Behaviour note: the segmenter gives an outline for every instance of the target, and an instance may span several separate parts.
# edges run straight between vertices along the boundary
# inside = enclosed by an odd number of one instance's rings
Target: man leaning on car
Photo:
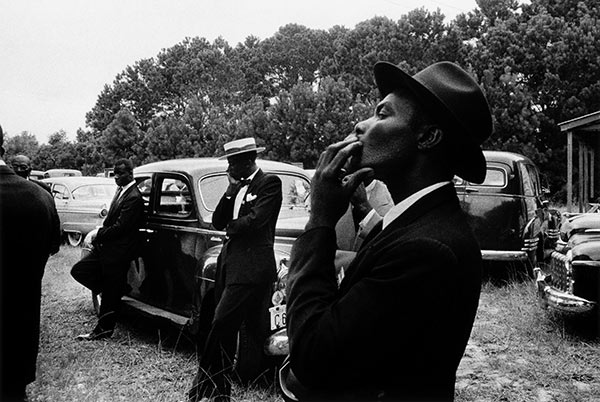
[[[381,62],[374,66],[375,79],[382,98],[371,118],[356,124],[353,138],[331,145],[321,154],[311,185],[311,213],[304,234],[297,239],[292,250],[288,284],[287,318],[290,350],[290,365],[281,372],[282,384],[288,396],[304,400],[452,401],[457,368],[469,338],[479,301],[482,259],[477,242],[462,211],[452,182],[454,174],[473,182],[483,182],[487,166],[480,145],[492,133],[492,118],[486,98],[477,83],[464,70],[450,62],[435,63],[411,77],[393,64]],[[369,175],[386,183],[395,204],[384,217],[380,229],[373,229],[350,264],[338,290],[334,262],[336,247],[335,224],[346,210],[355,188]],[[358,167],[345,181],[343,167],[351,156]]]
[[[90,333],[77,336],[78,340],[96,340],[111,337],[115,327],[117,310],[121,297],[125,294],[127,286],[127,273],[130,261],[136,256],[139,251],[140,242],[139,229],[143,223],[144,213],[144,205],[142,197],[133,177],[133,163],[127,159],[120,159],[115,162],[114,171],[115,182],[119,186],[113,199],[107,215],[92,244],[94,246],[92,252],[74,265],[71,271],[73,278],[94,292],[102,294],[102,298],[98,323]]]

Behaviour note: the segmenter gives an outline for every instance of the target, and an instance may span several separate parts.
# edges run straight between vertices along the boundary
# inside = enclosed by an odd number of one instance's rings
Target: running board
[[[190,318],[166,311],[132,298],[128,296],[123,296],[121,301],[129,307],[133,308],[149,315],[153,317],[156,317],[168,320],[180,326],[185,326]]]

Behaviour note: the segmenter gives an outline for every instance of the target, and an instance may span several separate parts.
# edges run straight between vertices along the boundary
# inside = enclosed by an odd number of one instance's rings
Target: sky
[[[376,16],[386,16],[395,21],[415,8],[423,7],[434,12],[438,7],[448,20],[477,8],[475,0],[211,0],[2,0],[0,4],[0,123],[6,135],[14,136],[26,131],[35,136],[40,144],[47,143],[49,135],[63,129],[70,140],[74,140],[78,128],[85,128],[85,114],[91,110],[104,86],[112,83],[116,75],[139,60],[156,56],[163,49],[169,48],[187,37],[202,37],[211,42],[221,35],[232,47],[251,34],[263,40],[273,35],[280,27],[292,22],[314,29],[329,29],[337,24],[352,29],[358,23]]]

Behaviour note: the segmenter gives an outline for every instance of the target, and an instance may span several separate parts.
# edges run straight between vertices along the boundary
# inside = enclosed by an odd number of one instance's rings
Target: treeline
[[[469,70],[485,90],[493,110],[495,134],[484,146],[488,149],[509,150],[527,155],[537,163],[548,179],[552,192],[559,196],[564,186],[566,168],[565,139],[556,126],[559,122],[600,110],[600,7],[597,0],[531,0],[529,4],[521,4],[516,0],[477,0],[478,8],[445,24],[442,13],[417,8],[396,21],[378,16],[358,24],[352,29],[336,26],[326,30],[314,30],[295,24],[284,25],[271,37],[262,40],[252,36],[233,47],[220,37],[212,43],[203,38],[188,38],[152,58],[140,60],[124,69],[99,95],[95,106],[86,115],[87,130],[78,130],[76,141],[70,142],[62,131],[52,135],[48,144],[40,145],[26,132],[8,139],[8,152],[32,154],[36,168],[71,167],[92,174],[110,166],[117,157],[131,157],[139,164],[162,159],[219,155],[224,142],[243,136],[254,136],[267,147],[266,158],[299,163],[311,169],[325,146],[346,136],[357,121],[371,114],[378,97],[372,78],[372,67],[379,59],[399,63],[407,72],[414,73],[436,61],[451,60]]]

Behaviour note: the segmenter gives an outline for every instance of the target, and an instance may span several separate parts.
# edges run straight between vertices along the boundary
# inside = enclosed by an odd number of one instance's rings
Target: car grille
[[[550,269],[552,279],[552,283],[553,287],[566,292],[572,293],[573,290],[572,285],[572,274],[571,265],[568,258],[564,254],[554,251],[551,256]]]
[[[527,238],[523,240],[523,246],[520,250],[527,252],[532,252],[536,250],[537,248],[538,243],[539,239],[536,237],[532,237],[534,238]]]

